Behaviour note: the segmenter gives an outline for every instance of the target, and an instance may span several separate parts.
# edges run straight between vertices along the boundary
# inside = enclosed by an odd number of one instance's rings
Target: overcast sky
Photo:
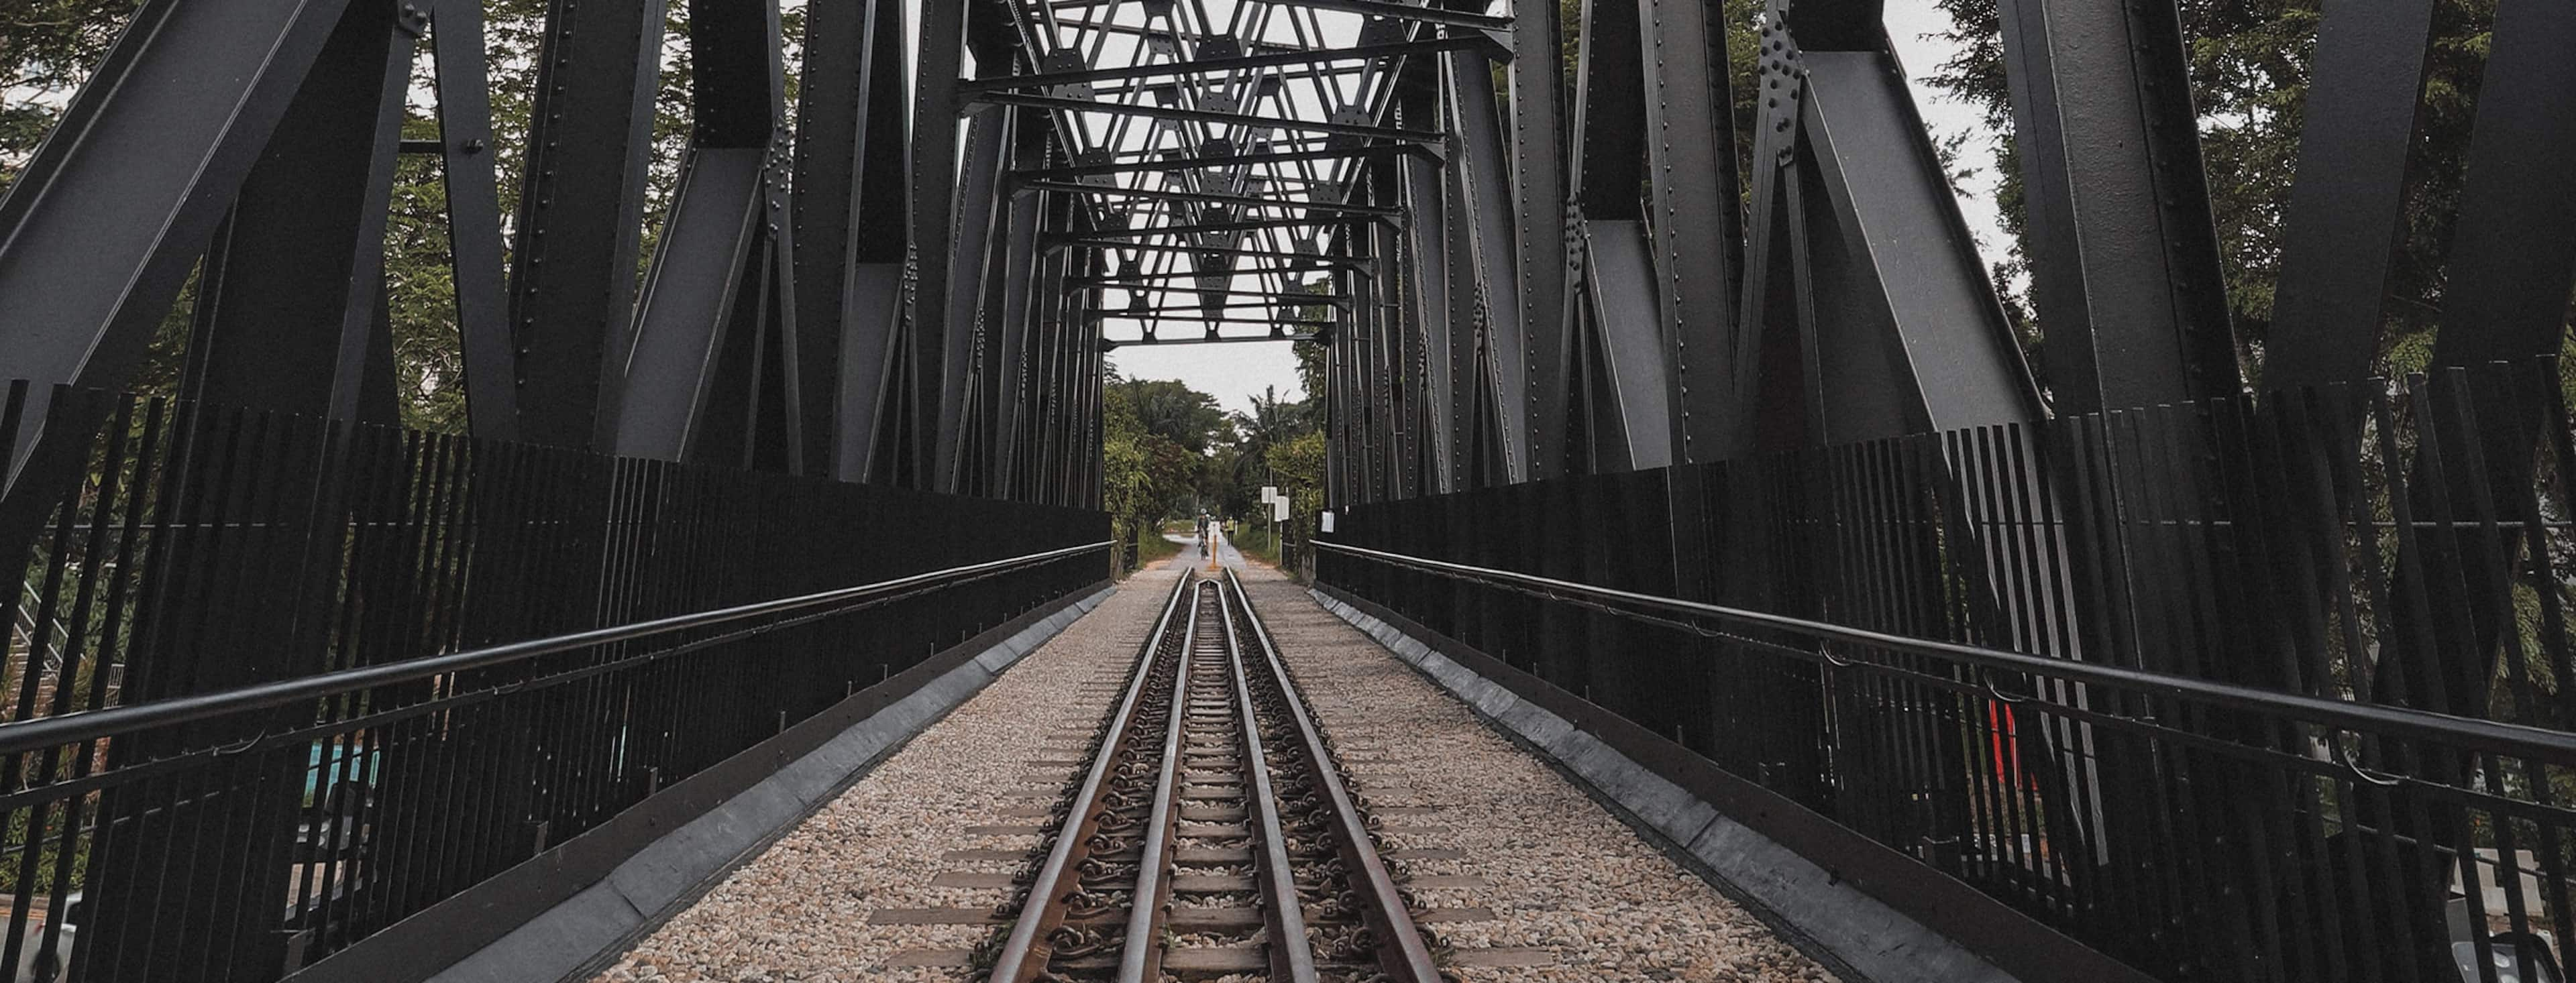
[[[1249,408],[1250,396],[1272,385],[1287,397],[1300,394],[1293,356],[1286,342],[1122,347],[1111,353],[1111,361],[1128,378],[1174,379],[1215,396],[1227,410],[1243,411]],[[1910,78],[1929,74],[1950,57],[1953,46],[1931,35],[1948,31],[1952,21],[1929,0],[1888,0],[1884,20]],[[1960,201],[1965,218],[1989,261],[2000,258],[2003,241],[1993,201],[1994,180],[1990,141],[1981,136],[1967,141],[1960,163],[1976,173],[1966,182],[1971,194]],[[1918,106],[1936,138],[1964,130],[1984,130],[1984,122],[1976,109],[1943,98],[1917,81],[1913,87]]]

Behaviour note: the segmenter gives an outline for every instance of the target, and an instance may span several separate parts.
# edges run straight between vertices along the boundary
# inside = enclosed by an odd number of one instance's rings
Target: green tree
[[[2318,0],[2180,0],[2190,74],[2232,316],[2255,369],[2270,324],[2282,229],[2310,80]],[[2388,283],[2381,346],[2384,369],[2400,373],[2422,366],[2441,303],[2445,254],[2458,198],[2473,117],[2474,100],[2488,45],[2495,0],[2442,0],[2437,4],[2403,210],[2403,230]],[[1998,202],[2010,250],[1998,267],[1997,283],[2012,283],[2027,269],[2028,240],[2024,195],[1995,0],[1935,0],[1956,24],[1945,36],[1958,52],[1925,80],[1983,111],[1997,156]],[[2045,324],[2024,332],[2038,367],[2037,343]]]
[[[1112,384],[1124,389],[1142,426],[1148,431],[1164,438],[1192,454],[1205,454],[1215,447],[1233,442],[1232,424],[1213,396],[1197,391],[1176,380],[1134,380]]]

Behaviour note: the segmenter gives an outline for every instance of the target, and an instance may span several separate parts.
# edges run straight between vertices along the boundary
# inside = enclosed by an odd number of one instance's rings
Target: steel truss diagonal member
[[[2175,0],[1999,0],[2006,65],[2027,199],[2032,248],[2032,297],[2038,320],[2049,327],[2048,374],[2059,411],[2076,412],[2149,405],[2233,394],[2241,385]]]
[[[791,223],[787,195],[779,16],[774,3],[749,5],[693,0],[691,11],[693,130],[690,149],[623,364],[615,449],[622,455],[795,471],[803,470],[801,375],[797,364]]]
[[[393,360],[387,328],[379,319],[385,228],[403,115],[403,97],[416,37],[427,24],[419,16],[398,17],[390,4],[351,4],[308,75],[318,83],[302,87],[236,197],[204,264],[182,390],[190,398],[340,420],[394,424]]]
[[[1828,20],[1810,32],[1807,19],[1774,13],[1763,22],[1760,82],[1765,99],[1755,151],[1753,224],[1737,343],[1729,450],[1827,444],[2041,418],[2038,394],[1880,29]],[[1820,50],[1805,45],[1811,33],[1836,46]]]
[[[34,380],[26,421],[39,421],[52,384],[122,388],[347,4],[345,0],[250,0],[221,4],[152,0],[145,3],[0,203],[0,377]],[[38,442],[21,438],[8,474],[13,484]]]
[[[900,0],[859,0],[813,6],[807,13],[806,59],[798,109],[794,192],[795,288],[806,470],[848,480],[867,480],[874,455],[891,361],[904,249],[903,169],[907,126],[903,105],[903,6]]]

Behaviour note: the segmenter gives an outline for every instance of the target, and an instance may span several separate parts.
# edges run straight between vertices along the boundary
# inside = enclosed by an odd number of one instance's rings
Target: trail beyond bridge
[[[1,25],[0,286],[0,605],[0,981],[315,983],[925,980],[1312,983],[1718,980],[2557,983],[2576,936],[2576,385],[2564,364],[2576,282],[2576,4],[2556,0],[835,0],[66,0]],[[1280,345],[1307,365],[1306,403],[1268,402],[1237,444],[1146,444],[1109,352],[1176,344]],[[1993,264],[1961,215],[1955,145],[1928,133],[1907,79],[1934,72],[1989,110],[2003,167]],[[1956,61],[1900,65],[1890,26],[1938,10]]]

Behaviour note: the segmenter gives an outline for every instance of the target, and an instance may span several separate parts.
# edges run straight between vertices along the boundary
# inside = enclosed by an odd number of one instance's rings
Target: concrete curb
[[[1382,620],[1322,592],[1308,590],[1317,604],[1378,642],[1391,653],[1470,706],[1490,724],[1513,735],[1634,815],[1642,824],[1706,866],[1731,894],[1766,908],[1771,916],[1867,979],[1891,983],[1938,979],[1950,983],[2014,983],[2017,979],[1953,941],[1839,879],[1815,863],[1733,819],[1551,711],[1524,699]]]
[[[431,978],[434,983],[529,983],[564,980],[625,949],[634,940],[693,902],[700,894],[834,798],[890,752],[929,727],[1115,592],[1110,587],[1083,598],[1032,624],[870,716],[713,809],[665,835],[614,868],[608,876]]]

